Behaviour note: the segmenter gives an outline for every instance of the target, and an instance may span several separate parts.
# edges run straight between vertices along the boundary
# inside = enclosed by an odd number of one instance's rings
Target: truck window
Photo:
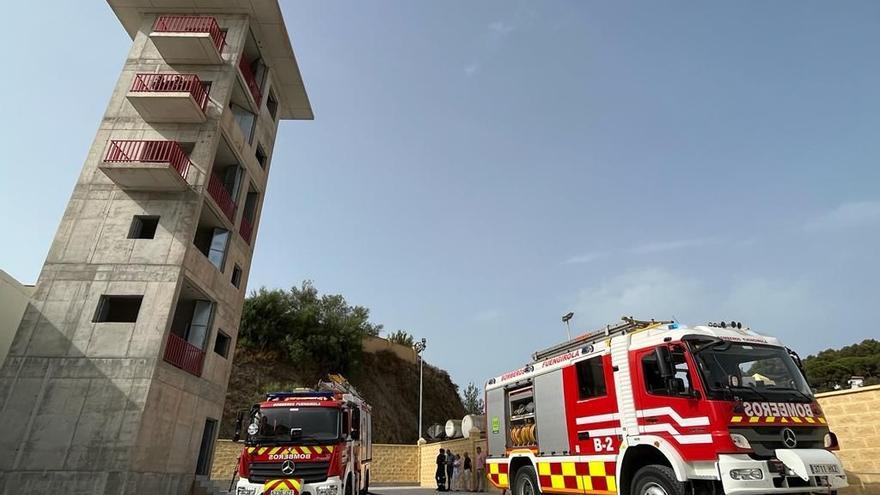
[[[583,400],[591,398],[605,396],[607,393],[604,370],[604,367],[601,356],[581,361],[575,364],[576,368],[579,392],[579,399]]]
[[[642,364],[645,386],[648,392],[655,395],[665,395],[670,396],[677,395],[668,389],[668,385],[661,375],[658,363],[653,352],[651,352],[642,357]],[[681,381],[683,385],[682,390],[692,390],[692,383],[687,362],[681,349],[677,347],[670,348],[674,367],[675,367],[675,374],[673,379]]]

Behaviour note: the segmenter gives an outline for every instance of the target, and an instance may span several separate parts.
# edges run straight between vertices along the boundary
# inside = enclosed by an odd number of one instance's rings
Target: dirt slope
[[[414,443],[417,439],[418,417],[418,366],[400,359],[392,353],[381,352],[376,354],[363,353],[359,371],[347,377],[373,407],[374,443]],[[231,438],[235,414],[240,410],[246,410],[267,391],[289,389],[299,386],[313,386],[321,374],[313,371],[301,369],[296,365],[240,348],[236,353],[231,374],[220,432],[221,438]],[[451,380],[447,372],[426,364],[424,371],[424,428],[434,423],[442,423],[451,418],[460,419],[464,414],[457,387]]]

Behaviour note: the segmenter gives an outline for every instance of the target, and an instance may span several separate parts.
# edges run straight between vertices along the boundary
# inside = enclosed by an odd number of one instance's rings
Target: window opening
[[[240,288],[241,279],[242,275],[242,269],[235,263],[232,273],[231,280],[232,285],[236,287],[236,288]]]
[[[143,297],[142,295],[135,296],[125,295],[127,296],[102,295],[99,301],[97,309],[93,321],[98,323],[109,322],[132,323],[136,322]]]
[[[262,147],[262,145],[258,143],[255,152],[255,156],[262,169],[265,169],[267,160],[267,156],[265,152]]]
[[[218,329],[215,341],[214,352],[224,358],[227,358],[230,345],[231,341],[231,337],[230,337],[221,330]]]
[[[160,216],[151,216],[135,215],[132,220],[128,237],[130,239],[154,239]]]
[[[273,121],[276,120],[278,105],[277,99],[275,98],[274,94],[270,89],[267,99],[267,108],[271,117]]]

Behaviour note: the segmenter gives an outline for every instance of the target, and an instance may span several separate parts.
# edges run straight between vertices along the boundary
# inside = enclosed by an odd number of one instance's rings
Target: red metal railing
[[[205,351],[191,344],[184,339],[174,334],[169,334],[166,346],[164,358],[165,361],[187,372],[196,376],[201,376],[205,355]]]
[[[215,174],[211,174],[208,185],[208,192],[220,208],[230,221],[234,222],[234,220],[236,209],[236,205],[221,179]]]
[[[253,230],[253,226],[251,222],[244,216],[242,216],[241,223],[239,228],[239,232],[242,238],[250,245]]]
[[[153,31],[158,32],[208,33],[219,52],[222,53],[225,43],[226,33],[222,31],[217,23],[215,18],[208,16],[159,16],[154,24]]]
[[[193,74],[148,74],[140,73],[135,76],[130,92],[143,92],[147,93],[156,92],[181,92],[188,93],[192,96],[203,111],[208,101],[208,92],[206,83],[201,82],[197,75]]]
[[[261,101],[261,90],[256,80],[256,77],[251,68],[250,64],[245,57],[243,53],[239,62],[239,68],[244,78],[256,104],[259,106]]]
[[[108,163],[143,162],[149,162],[168,163],[177,170],[181,177],[186,178],[191,163],[187,154],[176,141],[116,140],[111,140],[104,161]]]

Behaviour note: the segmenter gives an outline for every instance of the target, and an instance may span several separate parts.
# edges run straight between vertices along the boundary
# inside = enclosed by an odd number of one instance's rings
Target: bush
[[[362,338],[368,335],[377,336],[382,327],[369,322],[369,310],[360,306],[350,306],[341,295],[320,295],[311,282],[305,280],[300,287],[293,287],[289,291],[260,289],[245,300],[239,334],[240,344],[245,347],[272,354],[303,365],[319,376],[328,373],[348,373],[357,367],[362,350]]]

